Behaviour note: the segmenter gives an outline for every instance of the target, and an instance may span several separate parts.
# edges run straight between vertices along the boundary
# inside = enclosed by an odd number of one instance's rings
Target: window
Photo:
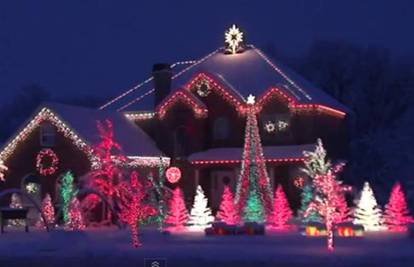
[[[40,138],[40,142],[41,146],[47,147],[51,147],[55,145],[55,134],[56,136],[55,127],[51,124],[49,123],[45,123],[41,125]]]
[[[229,138],[230,130],[229,120],[225,117],[220,117],[215,120],[213,128],[213,135],[215,140],[222,140],[227,139]]]

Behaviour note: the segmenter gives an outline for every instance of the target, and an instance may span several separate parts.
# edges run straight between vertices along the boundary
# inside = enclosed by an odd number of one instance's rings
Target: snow
[[[129,156],[158,157],[163,155],[154,142],[143,130],[130,121],[121,113],[115,111],[101,110],[97,110],[83,107],[73,106],[55,103],[46,103],[41,105],[36,114],[44,107],[48,108],[58,116],[66,125],[72,129],[88,144],[94,144],[99,143],[100,139],[99,133],[96,126],[98,120],[102,121],[108,119],[113,122],[116,141],[121,145],[125,154]]]
[[[303,158],[303,151],[312,151],[316,148],[314,144],[308,144],[304,145],[277,146],[263,146],[263,152],[266,159],[278,159],[299,158]],[[243,148],[234,148],[217,148],[211,149],[204,151],[191,154],[188,158],[189,161],[212,160],[242,160]]]
[[[280,233],[274,233],[264,236],[218,236],[206,237],[199,233],[191,233],[168,235],[162,234],[151,228],[142,229],[141,239],[144,245],[137,249],[131,248],[129,233],[125,230],[118,230],[114,228],[90,229],[84,232],[66,232],[57,230],[49,233],[40,230],[27,233],[20,231],[10,231],[0,236],[0,266],[46,266],[144,266],[144,258],[162,258],[167,260],[167,266],[288,266],[366,266],[414,266],[414,254],[412,248],[414,244],[414,239],[410,239],[404,235],[392,235],[388,233],[371,234],[363,238],[345,239],[337,239],[336,251],[330,254],[326,249],[326,240],[322,238],[309,238],[300,235],[296,232]]]
[[[283,90],[287,94],[295,97],[298,102],[302,104],[319,104],[328,106],[346,112],[350,111],[348,108],[326,93],[313,85],[308,81],[286,66],[272,59],[270,64],[262,55],[264,53],[253,46],[248,46],[246,50],[242,53],[231,55],[223,53],[223,49],[218,49],[207,56],[201,58],[201,61],[188,67],[184,72],[182,68],[173,68],[175,76],[172,81],[171,89],[174,91],[181,89],[193,78],[200,73],[207,73],[212,76],[220,83],[228,88],[232,89],[234,93],[246,99],[249,94],[254,94],[257,98],[271,87],[277,87]],[[150,81],[137,90],[116,101],[109,109],[119,108],[139,97],[153,88],[153,83]],[[146,110],[153,109],[154,97],[150,94],[141,100],[126,108],[127,111]],[[272,63],[276,69],[271,65]]]

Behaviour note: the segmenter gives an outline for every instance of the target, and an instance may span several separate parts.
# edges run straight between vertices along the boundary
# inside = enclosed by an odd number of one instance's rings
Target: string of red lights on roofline
[[[194,165],[209,165],[226,164],[224,165],[233,164],[240,164],[242,160],[238,159],[239,160],[193,160],[189,162]],[[302,157],[299,158],[279,158],[275,159],[267,158],[264,160],[268,163],[285,163],[302,162],[306,159]]]
[[[168,109],[172,106],[178,101],[180,101],[185,104],[189,106],[193,111],[195,115],[196,118],[202,118],[207,117],[207,113],[208,111],[206,107],[203,102],[202,102],[187,90],[180,90],[175,92],[169,97],[168,97],[157,107],[156,112],[157,113],[159,118],[162,119],[164,118]]]

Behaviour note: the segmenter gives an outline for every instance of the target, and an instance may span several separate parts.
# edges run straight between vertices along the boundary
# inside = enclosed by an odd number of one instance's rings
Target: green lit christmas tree
[[[77,191],[74,186],[74,178],[71,172],[69,171],[63,176],[62,181],[61,192],[62,204],[63,220],[65,224],[69,223],[70,219],[70,213],[69,215],[70,206],[72,199],[77,193]]]
[[[272,215],[273,205],[273,193],[270,186],[270,180],[266,168],[265,159],[263,154],[263,150],[259,133],[257,118],[256,119],[257,109],[254,103],[254,97],[249,95],[249,105],[247,111],[247,118],[245,130],[245,136],[243,153],[242,158],[241,171],[237,183],[235,202],[238,209],[245,221],[252,222],[262,222]]]

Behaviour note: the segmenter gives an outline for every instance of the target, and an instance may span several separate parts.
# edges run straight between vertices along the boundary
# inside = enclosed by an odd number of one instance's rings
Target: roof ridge
[[[211,52],[205,56],[200,59],[195,61],[196,62],[192,64],[186,68],[182,70],[176,74],[172,76],[172,80],[176,79],[177,78],[191,69],[196,66],[203,62],[223,49],[223,47],[221,47]],[[153,93],[154,91],[155,93],[155,88],[152,88],[144,94],[134,99],[123,106],[120,108],[116,110],[119,111],[123,111],[124,109],[141,100],[148,95]]]
[[[292,79],[285,73],[272,61],[258,48],[257,48],[253,45],[248,45],[248,47],[251,47],[259,56],[263,58],[265,62],[273,68],[273,70],[283,77],[287,82],[293,86],[305,97],[309,100],[312,100],[312,97],[300,86]],[[285,88],[291,92],[294,96],[300,100],[300,97],[287,86]]]

